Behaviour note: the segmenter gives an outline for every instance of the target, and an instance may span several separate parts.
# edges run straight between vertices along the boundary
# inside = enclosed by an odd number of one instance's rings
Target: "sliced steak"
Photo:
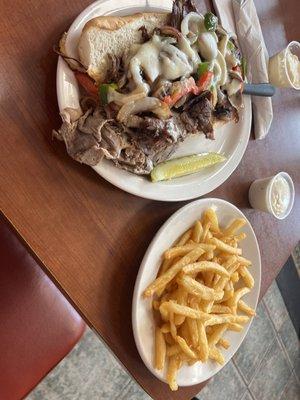
[[[173,6],[171,14],[170,13],[169,25],[178,29],[179,31],[181,28],[181,23],[183,18],[190,12],[195,12],[196,10],[195,6],[192,0],[176,0],[173,2]]]
[[[145,116],[143,117],[138,117],[139,125],[128,133],[133,143],[142,150],[145,155],[151,159],[154,165],[167,159],[175,150],[179,141],[181,140],[182,132],[174,120],[174,118],[163,120],[152,117]]]
[[[118,158],[122,150],[128,145],[126,138],[123,134],[122,128],[115,123],[106,119],[102,110],[98,108],[93,112],[91,108],[75,122],[71,122],[69,113],[65,111],[61,113],[63,122],[61,128],[57,131],[53,131],[54,137],[65,142],[68,154],[77,161],[91,166],[95,166],[105,157],[111,159]]]
[[[198,96],[194,97],[185,104],[183,109],[183,113],[181,114],[181,118],[186,127],[187,131],[193,133],[202,131],[206,136],[207,138],[214,139],[213,122],[213,117],[212,96],[211,92],[207,91]]]
[[[129,129],[113,120],[107,119],[106,114],[103,108],[97,107],[94,111],[91,109],[74,122],[71,121],[70,110],[64,111],[61,115],[63,122],[61,128],[57,131],[53,131],[53,136],[60,140],[64,141],[69,155],[77,161],[92,166],[97,165],[104,157],[111,160],[118,166],[122,168],[138,174],[149,174],[156,163],[166,160],[173,152],[180,137],[180,133],[177,128],[172,119],[165,121],[150,117],[140,117],[136,116],[139,124],[136,129]]]
[[[214,112],[214,116],[216,119],[228,122],[229,121],[233,121],[237,123],[239,121],[239,117],[237,109],[231,105],[227,97],[224,97],[224,99],[216,104],[216,106]]]

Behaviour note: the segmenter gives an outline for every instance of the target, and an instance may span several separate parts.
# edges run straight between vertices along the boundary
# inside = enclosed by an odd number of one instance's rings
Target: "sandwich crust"
[[[157,17],[157,18],[170,15],[166,13],[136,13],[136,14],[124,16],[102,16],[96,17],[88,21],[83,28],[82,33],[87,31],[92,28],[95,28],[108,31],[114,31],[120,29],[126,25],[138,20],[147,20],[152,17]]]

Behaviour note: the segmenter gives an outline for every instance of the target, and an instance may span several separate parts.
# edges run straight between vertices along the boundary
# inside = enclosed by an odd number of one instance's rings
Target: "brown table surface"
[[[152,237],[165,220],[184,203],[163,203],[138,198],[117,189],[98,176],[91,168],[78,164],[68,157],[63,144],[51,139],[51,128],[59,126],[55,84],[56,56],[51,52],[52,45],[89,1],[77,0],[62,2],[56,0],[1,1],[0,36],[1,149],[0,208],[26,242],[44,269],[68,297],[87,322],[104,340],[131,374],[154,399],[189,399],[201,389],[201,385],[181,389],[176,393],[170,393],[166,385],[155,379],[144,366],[135,347],[131,325],[131,300],[136,275],[143,255]],[[300,162],[300,92],[286,90],[278,92],[274,98],[274,120],[268,138],[261,141],[250,140],[247,150],[239,167],[223,185],[208,196],[226,199],[240,208],[250,220],[257,235],[262,255],[262,296],[280,270],[300,236]],[[283,170],[293,177],[296,189],[296,201],[291,215],[285,221],[277,221],[272,216],[249,209],[247,196],[249,185],[254,179],[270,175]],[[273,54],[285,46],[287,42],[300,36],[300,2],[295,0],[269,0],[257,2],[258,10],[269,53]]]

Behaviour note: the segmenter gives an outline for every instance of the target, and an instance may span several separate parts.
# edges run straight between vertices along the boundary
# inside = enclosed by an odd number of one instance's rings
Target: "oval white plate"
[[[151,243],[142,261],[135,284],[132,309],[132,322],[135,341],[140,355],[147,368],[160,380],[165,381],[166,371],[158,371],[153,368],[154,346],[154,322],[150,299],[144,299],[142,296],[144,289],[156,278],[161,261],[161,257],[164,251],[170,247],[178,237],[188,229],[201,215],[204,210],[210,207],[215,208],[220,222],[220,226],[225,226],[236,218],[246,218],[242,212],[230,203],[220,199],[208,198],[204,198],[193,202],[180,209],[167,220],[157,233]],[[251,272],[255,280],[255,284],[250,293],[244,296],[245,302],[255,309],[257,304],[260,290],[261,270],[261,265],[260,252],[255,234],[248,220],[247,226],[243,227],[243,231],[247,234],[247,238],[241,242],[241,246],[244,256],[252,261]],[[188,386],[200,383],[210,378],[223,367],[212,361],[210,361],[204,364],[199,362],[191,366],[185,366],[180,369],[177,379],[179,386]],[[249,327],[252,321],[252,318],[245,326],[244,330],[238,333],[229,331],[225,333],[224,337],[230,341],[231,345],[227,350],[221,349],[227,363],[231,359],[241,344],[247,333]]]
[[[166,182],[153,183],[147,178],[133,174],[115,167],[111,161],[104,160],[93,168],[102,177],[114,185],[128,192],[138,196],[155,200],[170,201],[178,201],[192,199],[208,193],[223,183],[237,167],[246,149],[251,129],[251,101],[249,96],[244,96],[245,107],[240,113],[240,120],[238,124],[230,123],[216,130],[216,141],[208,140],[202,135],[195,135],[185,140],[173,156],[174,157],[212,151],[224,153],[227,157],[227,161],[222,164],[208,168],[198,173]],[[66,44],[67,53],[78,59],[77,45],[83,27],[88,20],[100,15],[124,15],[142,11],[155,12],[155,11],[166,12],[171,11],[172,0],[161,1],[157,0],[139,0],[139,7],[134,0],[102,0],[94,2],[78,16],[69,29]],[[67,107],[79,108],[79,93],[77,83],[72,71],[60,56],[57,68],[57,95],[60,112]]]

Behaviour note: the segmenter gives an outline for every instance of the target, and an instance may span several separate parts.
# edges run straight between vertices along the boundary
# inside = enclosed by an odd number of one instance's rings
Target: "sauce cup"
[[[269,59],[268,72],[269,76],[269,80],[271,84],[279,88],[292,88],[300,90],[300,84],[296,83],[292,76],[287,64],[288,50],[295,55],[300,59],[300,43],[296,41],[291,41],[285,49],[274,55]],[[297,81],[299,82],[300,77]],[[298,69],[298,74],[300,73]]]
[[[252,208],[256,209],[272,214],[276,218],[281,220],[287,217],[290,213],[293,207],[295,194],[294,184],[290,175],[285,172],[281,172],[271,177],[255,180],[251,185],[249,191],[249,201]],[[288,205],[284,211],[280,214],[275,213],[275,211],[272,205],[272,191],[273,185],[277,177],[281,177],[285,179],[289,187],[289,191],[290,193]]]

